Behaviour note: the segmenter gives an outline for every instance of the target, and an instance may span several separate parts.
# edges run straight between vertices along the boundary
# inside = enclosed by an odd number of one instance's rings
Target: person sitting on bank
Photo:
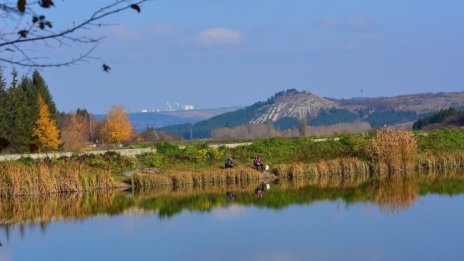
[[[230,158],[228,158],[225,163],[225,168],[233,168],[234,164],[232,159]]]
[[[261,169],[261,171],[264,171],[264,165],[261,157],[259,156],[257,156],[254,160],[254,165],[256,169],[257,170]]]

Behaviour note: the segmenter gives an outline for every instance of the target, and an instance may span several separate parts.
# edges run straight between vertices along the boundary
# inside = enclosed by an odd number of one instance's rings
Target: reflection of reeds
[[[74,162],[51,163],[39,162],[32,164],[28,164],[12,162],[2,162],[0,165],[0,197],[9,197],[25,195],[36,195],[63,192],[74,192],[97,189],[108,189],[114,187],[114,183],[110,171],[106,170],[89,168],[85,165]]]
[[[267,191],[262,199],[257,200],[254,191],[258,186],[262,186],[262,182],[258,180],[240,184],[236,183],[228,183],[205,184],[198,186],[181,186],[175,188],[168,186],[129,193],[97,192],[85,194],[81,193],[27,197],[19,197],[6,200],[0,200],[0,224],[6,229],[13,224],[40,224],[44,229],[46,224],[53,220],[74,220],[102,214],[128,214],[155,213],[161,217],[168,217],[187,209],[193,211],[208,211],[214,208],[230,204],[225,192],[230,191],[236,192],[236,196],[233,200],[234,204],[259,206],[280,209],[293,204],[308,204],[322,200],[342,200],[348,204],[360,202],[372,202],[383,211],[390,213],[394,213],[412,206],[419,196],[430,192],[447,195],[460,193],[464,193],[464,174],[452,173],[405,175],[395,175],[380,177],[372,177],[359,175],[347,176],[315,176],[290,179],[282,179],[271,181],[271,189]]]
[[[119,201],[113,192],[100,192],[98,193],[78,193],[59,195],[50,195],[46,196],[17,198],[6,200],[0,200],[0,225],[7,225],[21,223],[37,223],[46,224],[52,220],[81,219],[85,218],[91,215],[114,213],[120,213],[125,208],[129,206],[131,202],[126,199]]]
[[[379,206],[381,210],[387,212],[392,213],[400,211],[400,210],[409,208],[413,205],[417,198],[419,194],[419,187],[417,182],[408,177],[394,176],[385,178],[381,178],[375,181],[373,185],[368,188],[368,193],[373,201]]]

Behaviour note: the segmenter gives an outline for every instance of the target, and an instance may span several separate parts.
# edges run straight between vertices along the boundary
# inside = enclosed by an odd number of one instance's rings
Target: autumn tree
[[[44,99],[39,94],[38,101],[39,112],[38,116],[33,133],[37,143],[39,150],[55,150],[59,147],[60,143],[59,131],[56,124],[56,120],[51,115],[48,107]]]
[[[145,141],[151,142],[158,141],[160,140],[159,136],[155,129],[152,127],[147,127],[140,135],[141,138]]]
[[[88,146],[90,142],[89,125],[90,117],[86,117],[85,115],[79,114],[79,111],[64,115],[61,121],[61,137],[63,144],[63,148],[68,151],[76,151]]]
[[[103,120],[101,131],[101,135],[105,143],[117,143],[126,142],[130,140],[132,133],[132,127],[127,114],[122,106],[113,106],[106,116]]]

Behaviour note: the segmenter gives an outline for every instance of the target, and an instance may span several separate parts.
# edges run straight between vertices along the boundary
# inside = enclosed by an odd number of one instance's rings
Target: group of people
[[[259,170],[263,171],[265,170],[265,166],[261,157],[262,156],[258,156],[260,155],[256,156],[253,162],[253,164],[258,172]],[[228,158],[225,163],[224,167],[227,169],[228,168],[232,168],[234,167],[234,163],[232,159],[230,158]]]

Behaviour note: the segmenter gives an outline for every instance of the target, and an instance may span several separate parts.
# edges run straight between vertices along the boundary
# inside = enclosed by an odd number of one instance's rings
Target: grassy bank
[[[464,169],[464,129],[424,132],[410,132],[382,129],[376,133],[332,136],[322,141],[315,141],[309,138],[273,138],[255,141],[252,145],[233,148],[219,147],[212,147],[205,144],[190,144],[183,148],[167,143],[156,144],[157,153],[148,153],[132,158],[112,153],[38,161],[26,160],[0,163],[0,197],[6,197],[95,190],[108,190],[122,185],[140,188],[157,188],[165,186],[175,188],[190,186],[197,187],[226,184],[247,184],[252,181],[267,178],[272,174],[281,179],[288,179],[318,177],[351,177],[405,175],[422,172],[435,172]],[[265,163],[271,165],[271,171],[264,174],[253,170],[252,161],[256,155],[262,155]],[[228,158],[233,158],[235,162],[235,169],[223,169],[223,162]]]

